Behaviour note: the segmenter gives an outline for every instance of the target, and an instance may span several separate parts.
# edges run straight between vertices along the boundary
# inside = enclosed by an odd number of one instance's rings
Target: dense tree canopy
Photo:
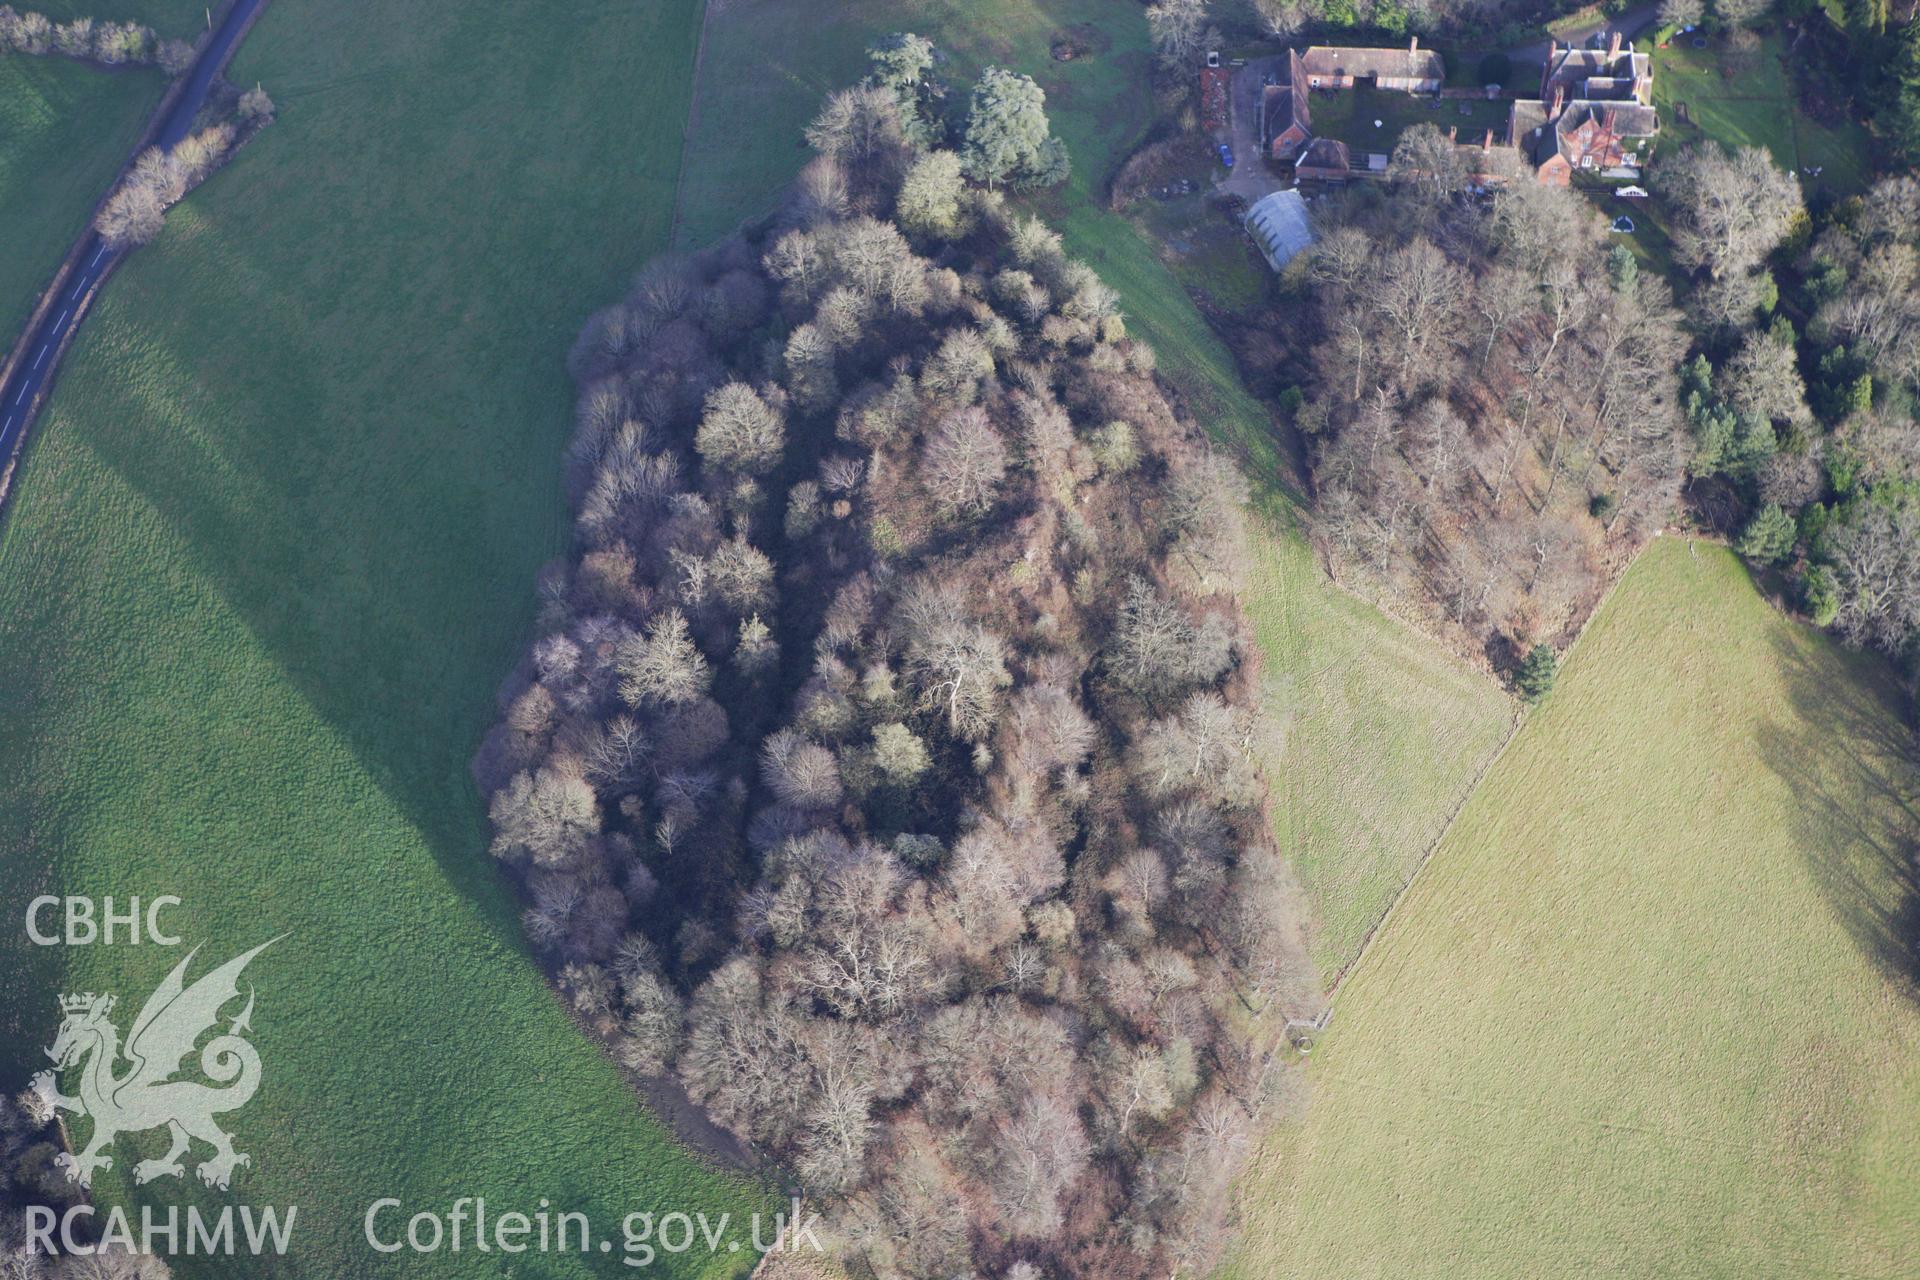
[[[1312,305],[1280,312],[1242,339],[1246,360],[1300,386],[1294,420],[1309,441],[1321,531],[1337,561],[1426,603],[1434,622],[1479,649],[1492,635],[1516,655],[1569,634],[1600,594],[1615,543],[1630,546],[1660,527],[1674,501],[1690,449],[1673,372],[1686,344],[1664,283],[1621,268],[1605,250],[1600,222],[1577,194],[1531,184],[1513,187],[1488,204],[1460,197],[1452,147],[1429,127],[1408,132],[1394,158],[1394,183],[1385,201],[1356,200],[1321,216],[1320,239],[1295,272]]]
[[[1319,1002],[1289,872],[1271,843],[1253,718],[1254,656],[1235,596],[1244,492],[1160,392],[1150,350],[1129,338],[1114,294],[1042,224],[960,177],[955,156],[908,140],[896,96],[872,86],[833,97],[809,133],[820,153],[779,218],[690,261],[658,264],[586,327],[571,356],[581,395],[570,473],[577,518],[573,551],[543,575],[540,635],[502,695],[502,718],[476,762],[501,856],[527,892],[526,925],[578,1013],[638,1071],[672,1072],[715,1120],[751,1140],[833,1205],[835,1245],[878,1276],[1024,1275],[1150,1277],[1205,1269],[1223,1244],[1227,1188],[1264,1101],[1291,1078],[1255,1035],[1264,1012],[1308,1012]]]

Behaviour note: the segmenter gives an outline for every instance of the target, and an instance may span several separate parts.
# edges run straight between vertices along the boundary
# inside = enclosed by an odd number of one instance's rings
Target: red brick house
[[[1532,138],[1522,140],[1522,152],[1529,152],[1541,183],[1568,186],[1574,171],[1638,170],[1645,161],[1645,146],[1658,132],[1657,116],[1652,108],[1623,103],[1582,101],[1569,104],[1547,124],[1535,128]]]
[[[1562,49],[1553,44],[1542,79],[1540,100],[1516,100],[1509,116],[1509,138],[1519,157],[1530,163],[1541,183],[1566,186],[1575,171],[1637,171],[1645,164],[1647,145],[1659,132],[1658,114],[1652,106],[1651,57],[1624,46],[1618,32],[1610,34],[1606,49]]]
[[[1270,158],[1279,161],[1293,160],[1312,139],[1310,105],[1301,57],[1297,51],[1290,50],[1288,57],[1288,78],[1285,84],[1266,86],[1262,106],[1262,137],[1266,139]]]

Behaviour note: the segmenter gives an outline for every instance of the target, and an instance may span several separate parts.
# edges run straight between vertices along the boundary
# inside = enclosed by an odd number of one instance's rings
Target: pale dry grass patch
[[[1478,790],[1348,987],[1308,1069],[1315,1096],[1305,1120],[1271,1133],[1243,1190],[1244,1239],[1228,1276],[1914,1275],[1920,1257],[1911,1224],[1920,1205],[1920,1013],[1912,987],[1913,803],[1920,781],[1885,673],[1770,609],[1729,552],[1658,541],[1605,604],[1551,696]]]

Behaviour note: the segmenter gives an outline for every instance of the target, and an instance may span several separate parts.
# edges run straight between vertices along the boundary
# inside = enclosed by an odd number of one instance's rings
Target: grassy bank
[[[1315,1100],[1304,1121],[1275,1132],[1244,1195],[1246,1236],[1228,1276],[1914,1275],[1920,1259],[1911,1225],[1920,1202],[1920,1005],[1916,1005],[1913,805],[1920,781],[1897,701],[1878,669],[1770,609],[1730,553],[1673,539],[1654,544],[1606,603],[1547,701],[1480,789],[1352,983],[1309,1065]]]
[[[490,863],[466,762],[530,625],[533,572],[564,535],[557,468],[572,398],[561,360],[580,319],[666,239],[699,9],[693,1],[486,10],[435,2],[399,21],[380,5],[274,0],[244,48],[233,77],[272,85],[281,120],[171,216],[165,233],[120,271],[68,359],[0,540],[0,758],[0,890],[12,916],[30,892],[182,897],[171,922],[213,962],[286,931],[250,971],[265,1084],[231,1127],[254,1161],[228,1194],[129,1185],[133,1156],[158,1154],[162,1135],[123,1141],[101,1191],[111,1199],[298,1205],[293,1255],[280,1264],[179,1262],[177,1276],[420,1274],[420,1258],[374,1256],[361,1240],[361,1214],[381,1195],[439,1211],[463,1194],[532,1213],[542,1199],[588,1212],[604,1234],[632,1209],[747,1212],[758,1198],[678,1148],[556,1006],[520,939],[515,904]],[[155,947],[32,949],[13,928],[0,933],[0,1036],[10,1068],[28,1070],[57,1023],[57,990],[118,991],[124,1021],[177,957]],[[668,1274],[734,1274],[752,1260],[723,1250],[659,1258]],[[538,1275],[623,1274],[617,1254],[538,1259]],[[432,1274],[500,1274],[501,1256],[436,1256]]]

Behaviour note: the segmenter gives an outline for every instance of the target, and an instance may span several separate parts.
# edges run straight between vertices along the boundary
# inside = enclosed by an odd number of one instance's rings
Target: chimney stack
[[[1409,54],[1417,54],[1418,50],[1418,38],[1417,35],[1410,37]]]
[[[1487,128],[1484,134],[1482,148],[1483,152],[1490,152],[1493,144],[1493,132],[1491,128]]]
[[[1457,143],[1457,126],[1450,126],[1448,132],[1448,138],[1450,143]]]
[[[1608,59],[1610,63],[1620,55],[1622,40],[1622,33],[1617,30],[1610,34],[1608,49]]]
[[[1548,120],[1554,120],[1561,114],[1564,98],[1565,88],[1564,84],[1554,84],[1553,93],[1548,112]]]

